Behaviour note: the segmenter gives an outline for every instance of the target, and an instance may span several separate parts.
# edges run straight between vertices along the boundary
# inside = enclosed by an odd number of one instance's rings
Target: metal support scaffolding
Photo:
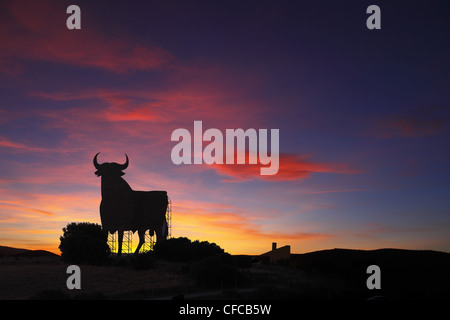
[[[125,231],[124,232],[124,233],[122,245],[122,253],[129,254],[133,253],[132,252],[132,238],[133,232],[129,230]]]
[[[168,229],[167,239],[171,237],[172,221],[172,202],[169,197],[168,200],[168,204],[166,214],[166,221]]]
[[[108,234],[107,243],[110,248],[110,250],[112,254],[116,254],[117,253],[116,242],[116,233],[112,233],[108,232]]]
[[[124,231],[124,234],[122,244],[122,253],[128,254],[132,253],[132,237],[133,233],[130,231]],[[118,232],[114,232],[116,233],[108,233],[108,236],[107,243],[110,248],[111,253],[115,256],[118,252]]]
[[[154,241],[155,236],[151,236],[149,231],[148,229],[145,233],[145,241],[142,247],[140,252],[145,252],[152,251],[154,246],[155,240]]]

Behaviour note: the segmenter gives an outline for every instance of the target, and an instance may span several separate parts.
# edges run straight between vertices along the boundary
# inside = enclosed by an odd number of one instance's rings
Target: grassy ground
[[[198,281],[188,272],[189,264],[179,262],[157,261],[150,269],[138,270],[126,260],[116,260],[112,265],[102,266],[81,265],[81,290],[69,290],[66,286],[66,280],[70,275],[66,273],[68,265],[61,262],[59,257],[34,257],[30,258],[2,257],[0,261],[0,299],[61,298],[98,299],[169,299],[173,297],[182,297],[188,299],[213,299],[288,298],[292,288],[317,287],[315,278],[305,277],[303,271],[282,266],[255,264],[239,269],[240,274],[239,281],[231,283],[219,282],[213,286]]]
[[[59,258],[21,258],[5,257],[0,259],[0,299],[27,299],[34,296],[51,291],[55,291],[72,296],[76,295],[89,297],[135,299],[151,297],[157,295],[167,295],[176,294],[186,286],[192,285],[192,280],[175,270],[176,266],[160,263],[151,270],[135,270],[128,266],[95,266],[85,265],[81,266],[81,290],[68,290],[65,282],[69,276],[66,272],[68,265],[60,262]]]
[[[300,255],[292,255],[290,264],[276,265],[260,263],[250,263],[252,257],[234,257],[225,260],[208,258],[200,261],[172,262],[154,258],[146,261],[145,255],[138,258],[115,259],[107,266],[80,265],[81,271],[81,290],[70,290],[66,288],[67,272],[67,264],[62,263],[59,256],[36,256],[28,257],[8,256],[0,257],[0,299],[61,298],[84,299],[168,299],[175,297],[189,299],[326,299],[337,299],[364,300],[378,295],[391,300],[414,299],[450,299],[450,279],[448,272],[450,265],[450,254],[439,252],[384,249],[371,251],[345,250],[330,250]],[[366,286],[367,277],[366,268],[372,264],[380,265],[382,290],[369,290]]]

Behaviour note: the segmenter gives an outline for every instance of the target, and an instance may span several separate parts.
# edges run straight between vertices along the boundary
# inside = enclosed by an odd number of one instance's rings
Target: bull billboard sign
[[[151,236],[156,233],[157,242],[167,238],[168,228],[166,217],[166,213],[168,205],[168,197],[166,191],[134,191],[130,186],[122,177],[126,173],[122,172],[129,166],[129,160],[127,154],[125,164],[111,163],[105,163],[99,164],[97,160],[99,153],[97,153],[93,160],[94,165],[97,170],[95,174],[101,177],[101,192],[102,198],[100,206],[100,213],[102,226],[104,230],[112,233],[118,232],[118,255],[121,255],[122,247],[122,243],[124,231],[138,232],[139,238],[139,243],[134,253],[138,253],[145,240],[145,233],[148,229]]]

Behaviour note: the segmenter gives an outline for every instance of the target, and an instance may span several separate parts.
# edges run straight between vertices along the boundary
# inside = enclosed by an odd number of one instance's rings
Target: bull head
[[[129,160],[127,154],[125,153],[126,158],[126,162],[124,164],[112,163],[105,163],[99,164],[97,160],[97,158],[100,152],[95,155],[95,156],[93,160],[94,167],[98,170],[94,173],[98,176],[121,176],[125,174],[125,173],[121,172],[127,168],[129,164]]]

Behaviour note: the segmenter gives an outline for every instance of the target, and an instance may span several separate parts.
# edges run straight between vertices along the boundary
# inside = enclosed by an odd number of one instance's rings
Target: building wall
[[[269,258],[270,263],[275,263],[279,261],[280,260],[288,260],[290,257],[290,247],[291,246],[287,245],[274,250],[270,251],[260,255],[260,258]]]

